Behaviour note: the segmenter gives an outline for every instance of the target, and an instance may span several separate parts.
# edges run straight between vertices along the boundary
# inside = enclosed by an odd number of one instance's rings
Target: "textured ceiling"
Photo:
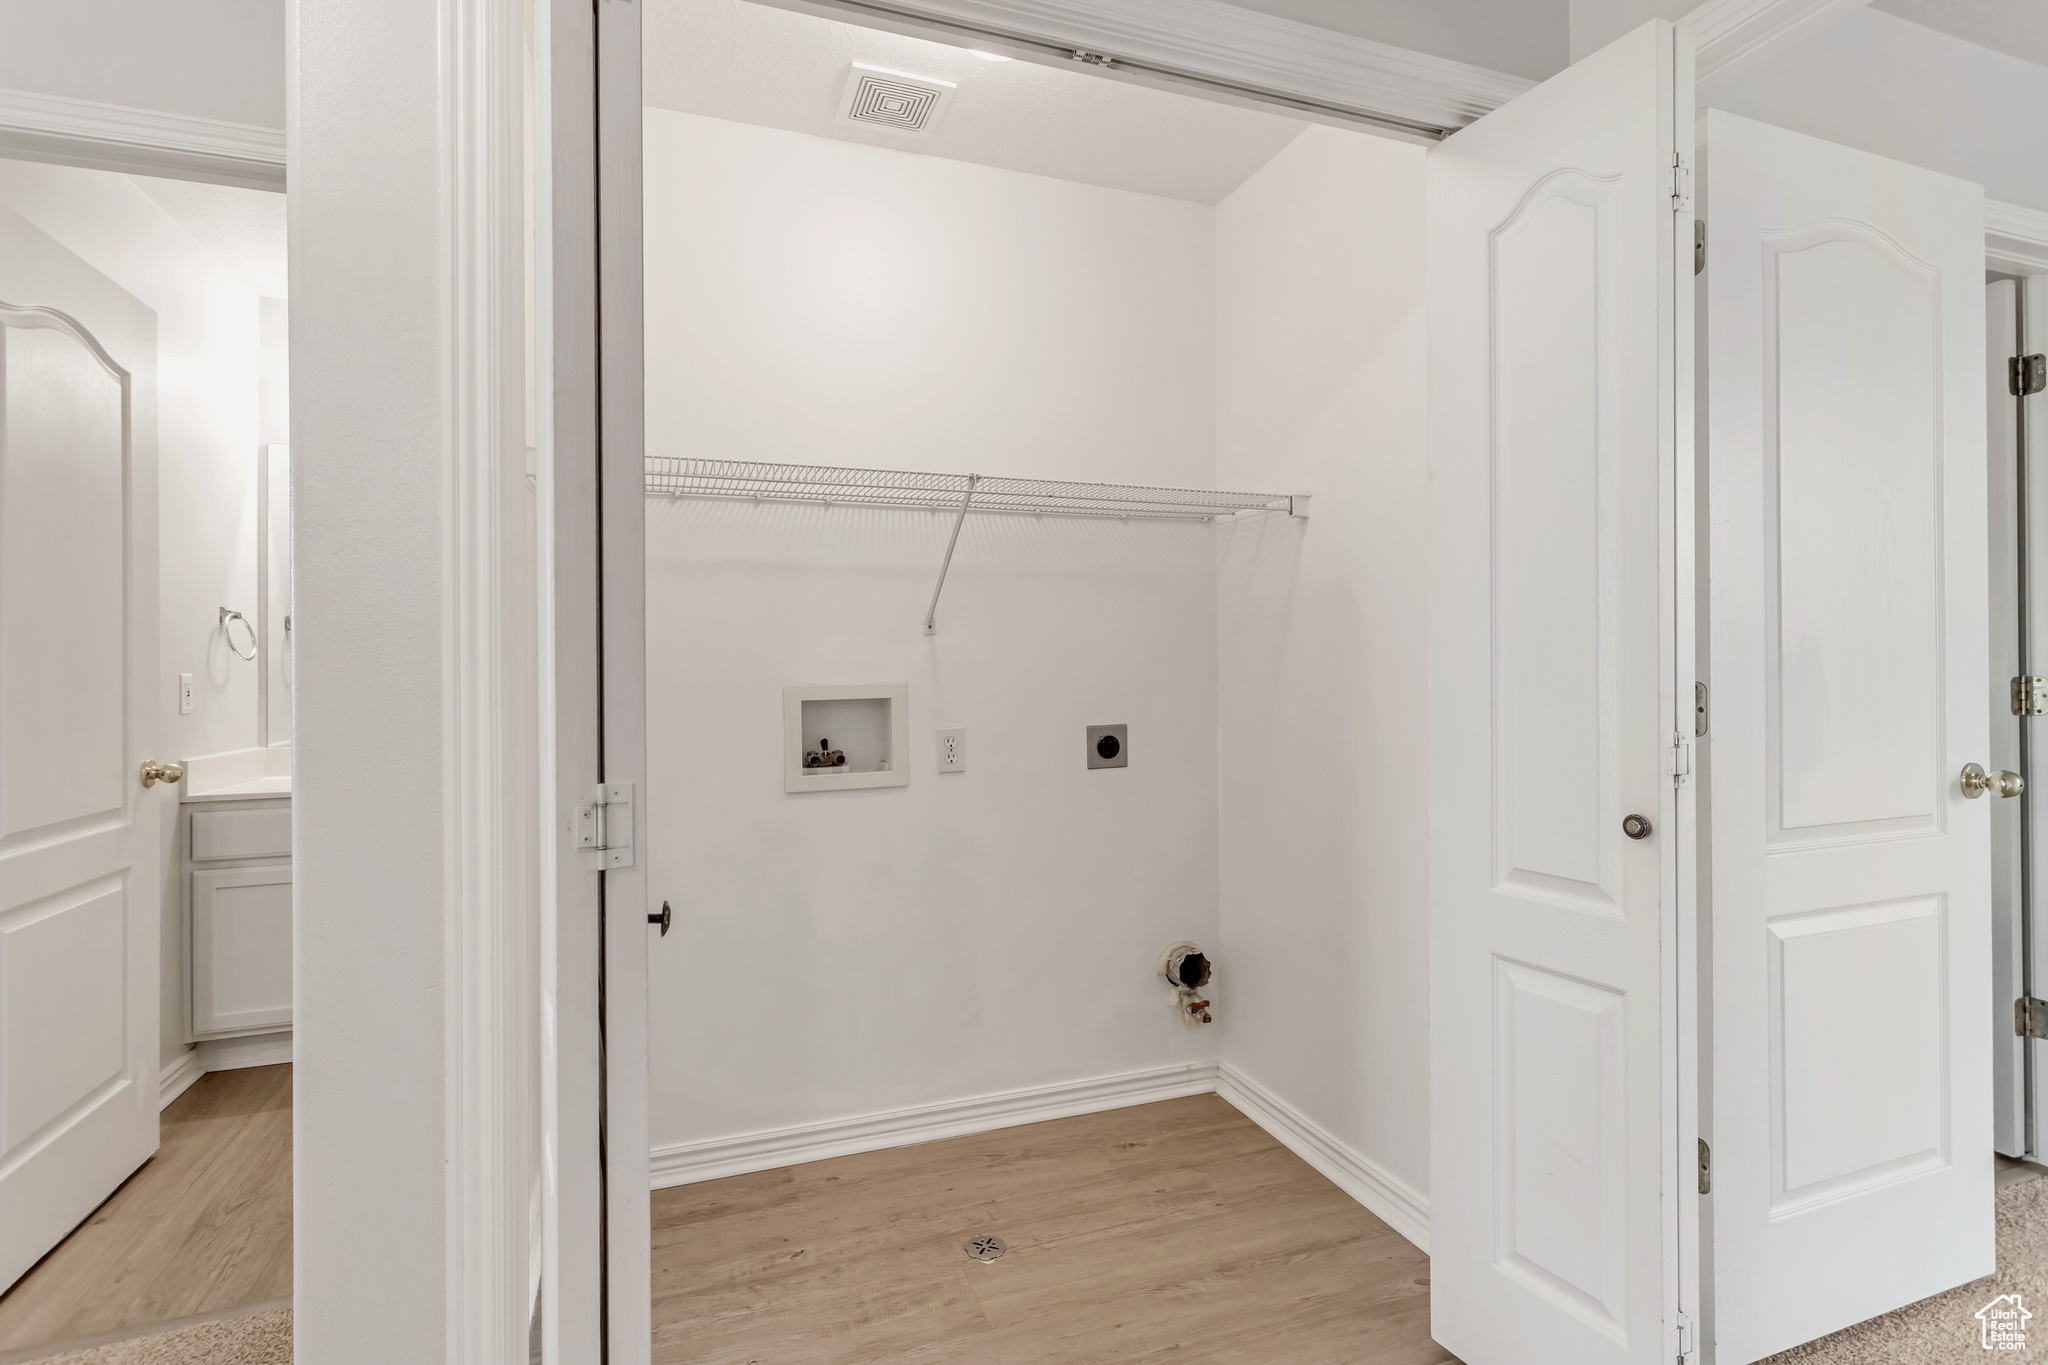
[[[1875,0],[1874,7],[1899,18],[2032,63],[2048,66],[2048,0]]]
[[[999,62],[976,57],[965,50],[737,0],[649,0],[643,18],[643,98],[650,106],[859,142],[1200,203],[1215,203],[1231,192],[1306,127],[1294,119],[1021,61]],[[959,84],[933,135],[922,139],[838,123],[835,114],[847,71],[854,60]]]
[[[211,255],[263,297],[287,297],[285,194],[186,181],[133,176],[129,179],[193,237]]]

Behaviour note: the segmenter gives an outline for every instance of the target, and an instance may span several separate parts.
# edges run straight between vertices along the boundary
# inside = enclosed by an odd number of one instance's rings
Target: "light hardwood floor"
[[[0,1300],[0,1353],[283,1298],[292,1289],[291,1128],[292,1067],[282,1065],[207,1073],[163,1112],[160,1150]]]
[[[1456,1365],[1428,1336],[1428,1258],[1219,1098],[1204,1095],[657,1191],[653,1194],[654,1358],[660,1365],[793,1365],[797,1362],[1012,1365],[1105,1365],[1109,1362],[1241,1362],[1265,1365]],[[978,1233],[1004,1237],[1008,1254],[987,1265],[968,1259],[963,1244]]]

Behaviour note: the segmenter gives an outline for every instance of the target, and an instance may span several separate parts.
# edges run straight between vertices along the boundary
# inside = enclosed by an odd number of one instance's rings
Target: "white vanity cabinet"
[[[291,802],[287,777],[221,784],[199,783],[185,793],[180,810],[189,951],[188,1042],[290,1030],[292,1022],[292,913]]]

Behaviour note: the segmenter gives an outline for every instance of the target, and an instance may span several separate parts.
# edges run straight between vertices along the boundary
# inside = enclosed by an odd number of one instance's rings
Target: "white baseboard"
[[[1429,1205],[1426,1197],[1329,1133],[1226,1061],[1219,1065],[1216,1092],[1285,1146],[1425,1253],[1429,1251]]]
[[[194,1047],[182,1052],[172,1061],[163,1066],[160,1075],[159,1106],[160,1111],[170,1105],[204,1074],[199,1049]]]
[[[292,1035],[289,1031],[232,1038],[207,1040],[198,1045],[205,1071],[216,1071],[288,1063],[292,1061]]]
[[[846,1155],[914,1144],[1217,1090],[1217,1063],[1202,1061],[789,1128],[655,1148],[650,1154],[651,1185],[658,1189]]]
[[[1230,1064],[1205,1061],[942,1103],[815,1124],[654,1148],[650,1155],[651,1185],[659,1189],[847,1155],[947,1138],[1214,1091],[1351,1197],[1427,1254],[1429,1243],[1429,1199],[1332,1135]]]
[[[166,1108],[207,1072],[288,1063],[292,1061],[292,1036],[289,1031],[236,1038],[206,1040],[182,1052],[160,1070],[159,1109]]]

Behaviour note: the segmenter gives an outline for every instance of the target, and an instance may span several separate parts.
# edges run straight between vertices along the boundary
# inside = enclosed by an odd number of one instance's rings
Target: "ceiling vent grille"
[[[875,128],[919,138],[929,137],[957,86],[952,82],[908,74],[857,62],[852,64],[837,115],[841,122],[866,128]]]

